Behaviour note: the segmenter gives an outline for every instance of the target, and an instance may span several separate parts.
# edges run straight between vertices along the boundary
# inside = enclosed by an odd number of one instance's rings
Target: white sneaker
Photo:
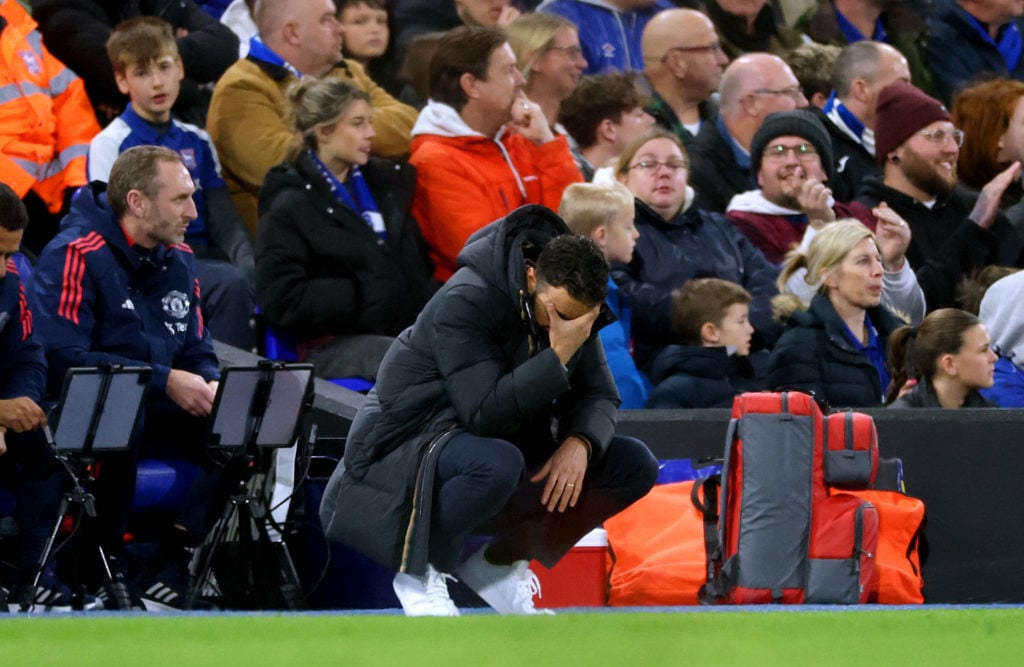
[[[449,574],[438,572],[433,566],[428,564],[426,573],[423,577],[419,577],[403,573],[397,573],[393,581],[393,588],[407,616],[460,616],[459,611],[450,598],[447,586],[447,579],[455,579]]]
[[[541,589],[539,580],[529,567],[529,562],[525,560],[517,561],[510,565],[495,565],[487,561],[484,555],[486,544],[457,569],[457,576],[500,614],[516,614],[523,615],[542,614],[553,615],[554,611],[547,609],[536,609],[533,602],[534,594],[541,598]]]

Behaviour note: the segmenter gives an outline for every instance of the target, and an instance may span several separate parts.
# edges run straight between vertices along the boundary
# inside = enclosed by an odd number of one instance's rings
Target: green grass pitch
[[[24,618],[13,614],[0,620],[0,659],[3,665],[140,666],[251,665],[401,665],[488,666],[691,665],[695,667],[723,665],[851,665],[873,667],[881,665],[1011,665],[1024,663],[1024,608],[941,608],[904,610],[882,609],[822,611],[742,611],[562,613],[554,617],[501,617],[491,614],[466,615],[460,618],[406,618],[396,615],[263,614],[243,615],[88,615]]]

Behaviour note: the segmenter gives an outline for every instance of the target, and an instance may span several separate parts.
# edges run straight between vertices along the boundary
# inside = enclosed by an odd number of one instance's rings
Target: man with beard
[[[883,169],[882,179],[867,179],[858,200],[871,207],[884,201],[910,224],[912,239],[906,254],[924,291],[928,310],[956,306],[956,290],[961,278],[988,264],[1021,266],[1024,241],[999,212],[999,201],[1007,187],[1020,174],[1021,166],[1017,161],[987,183],[974,203],[952,192],[957,183],[956,165],[964,134],[954,126],[945,107],[910,84],[898,82],[883,89],[879,95],[876,113],[876,159]]]
[[[770,114],[754,137],[751,148],[752,167],[760,188],[734,196],[727,210],[727,217],[772,263],[781,264],[789,251],[805,242],[826,225],[842,218],[856,218],[875,232],[883,262],[883,302],[909,315],[915,322],[924,317],[925,304],[923,295],[905,255],[911,232],[905,222],[884,202],[872,209],[859,202],[836,202],[828,181],[834,175],[831,145],[828,134],[819,118],[808,109]],[[801,279],[791,282],[790,289],[809,303],[815,291]]]
[[[863,40],[844,47],[837,58],[832,71],[832,92],[819,116],[831,138],[835,168],[831,186],[838,199],[847,201],[856,197],[865,178],[869,176],[881,175],[882,171],[875,159],[875,111],[880,90],[897,81],[911,82],[911,73],[907,60],[898,50],[882,42]]]
[[[326,535],[398,571],[392,586],[407,616],[458,616],[446,584],[451,572],[501,614],[538,614],[532,600],[540,585],[527,564],[532,559],[552,568],[584,534],[647,493],[657,478],[657,462],[641,441],[615,434],[618,393],[607,367],[598,331],[613,320],[603,303],[607,293],[608,270],[605,256],[592,240],[571,234],[560,218],[541,206],[525,206],[474,234],[458,257],[459,268],[388,351],[375,385],[358,411],[348,435],[344,459],[328,482],[319,513]],[[471,535],[489,534],[493,538],[460,565],[460,557]]]

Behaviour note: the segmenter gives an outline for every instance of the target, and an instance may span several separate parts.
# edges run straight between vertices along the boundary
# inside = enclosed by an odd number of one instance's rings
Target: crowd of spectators
[[[169,232],[105,241],[148,258],[155,243],[186,253],[197,284],[182,287],[183,303],[198,302],[195,327],[235,346],[259,349],[253,317],[295,340],[298,357],[315,362],[319,375],[375,379],[377,367],[395,336],[413,323],[434,292],[457,271],[459,251],[478,230],[527,204],[543,204],[598,244],[610,265],[609,300],[622,325],[601,332],[626,408],[726,405],[731,392],[784,387],[807,389],[833,405],[1021,405],[1020,338],[1014,314],[1019,273],[967,298],[963,286],[988,266],[1024,267],[1024,45],[1021,4],[967,0],[909,3],[872,0],[244,0],[205,2],[194,0],[0,0],[0,68],[10,82],[0,100],[0,181],[25,205],[27,227],[5,222],[27,258],[46,257],[19,303],[22,340],[35,336],[50,358],[61,346],[46,335],[78,322],[77,310],[46,301],[45,285],[57,294],[70,261],[52,259],[86,206],[125,217],[104,191],[117,157],[136,145],[160,145],[178,154],[194,186],[194,206],[178,206],[185,247]],[[153,225],[158,213],[128,199],[129,219]],[[16,270],[0,271],[2,294],[18,295]],[[93,250],[81,238],[71,244],[76,263]],[[921,357],[938,328],[933,355]],[[96,317],[126,318],[110,309]]]

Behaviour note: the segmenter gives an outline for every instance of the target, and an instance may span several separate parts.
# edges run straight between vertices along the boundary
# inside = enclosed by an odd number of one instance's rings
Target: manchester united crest
[[[186,294],[176,290],[172,290],[165,295],[161,301],[164,312],[171,317],[181,320],[187,317],[189,310],[190,302],[189,298]]]

